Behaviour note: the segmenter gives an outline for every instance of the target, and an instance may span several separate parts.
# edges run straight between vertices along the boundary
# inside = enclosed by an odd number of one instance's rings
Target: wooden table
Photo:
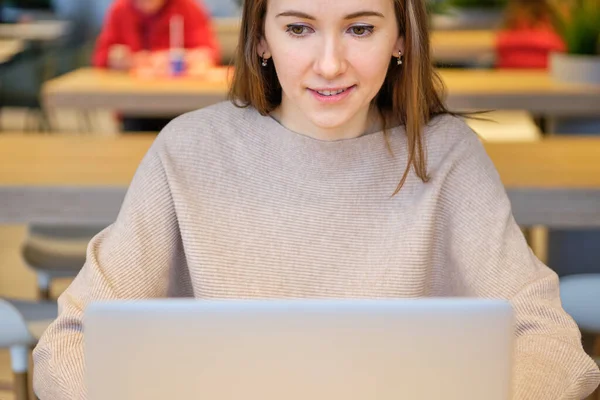
[[[46,82],[42,91],[45,106],[50,109],[57,108],[64,108],[84,110],[109,109],[140,116],[148,115],[152,116],[161,115],[167,116],[180,114],[217,103],[226,99],[228,85],[227,81],[209,83],[196,79],[185,78],[156,80],[135,78],[127,73],[90,68],[83,68]]]
[[[535,141],[542,139],[542,133],[532,117],[528,112],[520,110],[501,110],[490,112],[485,114],[485,119],[467,119],[466,121],[470,128],[474,130],[483,140],[490,142],[497,142],[501,141],[506,142]]]
[[[0,39],[0,64],[3,64],[9,61],[18,54],[24,50],[25,46],[24,42],[20,40],[14,39]]]
[[[66,21],[33,21],[33,22],[10,24],[0,24],[0,37],[19,39],[26,41],[49,42],[57,40],[65,36],[69,31],[71,27],[70,23]]]
[[[0,137],[0,223],[23,223],[36,222],[59,223],[110,223],[115,219],[130,181],[140,161],[156,136],[145,135],[108,137],[92,136],[50,136],[5,134]],[[486,143],[486,149],[497,167],[510,196],[517,221],[523,225],[544,225],[554,227],[600,227],[600,138],[553,138],[535,142],[505,143]]]
[[[431,43],[432,57],[434,61],[446,64],[476,64],[493,65],[496,58],[496,32],[491,30],[477,30],[473,31],[431,31]]]
[[[228,85],[227,81],[210,83],[192,79],[154,80],[136,79],[125,73],[87,68],[75,71],[47,82],[43,89],[44,104],[50,108],[66,108],[82,110],[107,109],[120,111],[133,115],[176,115],[209,105],[226,99]],[[532,113],[553,116],[567,116],[600,115],[600,86],[582,86],[555,82],[545,71],[481,70],[441,70],[441,75],[448,89],[448,105],[454,110],[484,109],[526,110]]]
[[[457,110],[466,109],[486,109],[523,110],[536,114],[551,116],[600,116],[600,86],[568,84],[553,80],[545,70],[441,70],[441,76],[447,87],[449,108]]]

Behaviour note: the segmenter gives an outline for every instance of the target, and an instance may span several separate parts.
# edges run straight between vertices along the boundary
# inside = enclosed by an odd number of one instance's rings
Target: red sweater
[[[132,0],[115,0],[109,11],[102,31],[98,39],[93,59],[93,64],[98,67],[107,67],[109,48],[114,45],[127,45],[133,53],[145,50],[154,51],[167,50],[170,46],[170,20],[172,16],[179,15],[183,17],[184,25],[184,46],[188,49],[204,47],[211,49],[216,63],[220,61],[219,47],[211,26],[207,12],[198,4],[197,0],[168,0],[161,10],[153,15],[146,15],[137,10]]]

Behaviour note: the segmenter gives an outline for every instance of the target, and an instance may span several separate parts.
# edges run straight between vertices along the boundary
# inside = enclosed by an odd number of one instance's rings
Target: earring
[[[267,67],[268,65],[268,59],[267,59],[264,57],[265,53],[263,53],[262,58],[262,65],[263,67]]]
[[[403,54],[401,50],[400,49],[398,58],[397,63],[399,66],[403,64],[403,59],[402,61]]]

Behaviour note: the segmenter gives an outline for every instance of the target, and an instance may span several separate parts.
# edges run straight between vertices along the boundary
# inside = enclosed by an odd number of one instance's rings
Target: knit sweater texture
[[[509,299],[517,317],[512,391],[515,399],[582,399],[596,388],[600,380],[598,368],[582,349],[579,329],[561,307],[557,275],[534,256],[512,215],[510,203],[497,172],[475,133],[460,119],[450,116],[435,117],[423,131],[430,180],[426,184],[412,171],[400,192],[392,197],[407,164],[407,138],[403,125],[391,129],[387,137],[382,131],[339,141],[322,141],[289,130],[269,116],[262,116],[253,108],[238,108],[227,101],[177,118],[160,133],[137,170],[116,221],[90,241],[85,266],[59,300],[59,316],[42,337],[34,352],[34,388],[41,400],[85,399],[82,315],[87,305],[96,300],[192,297],[199,299],[298,299],[302,298],[373,299],[440,297],[469,297]]]

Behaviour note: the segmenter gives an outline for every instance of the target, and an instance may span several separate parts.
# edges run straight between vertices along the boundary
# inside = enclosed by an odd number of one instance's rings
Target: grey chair
[[[57,302],[33,302],[4,299],[0,298],[0,348],[6,348],[10,350],[11,367],[14,377],[15,400],[29,400],[29,354],[51,322],[57,318]]]
[[[37,274],[38,298],[47,301],[50,297],[50,286],[53,279],[75,277],[85,263],[87,247],[91,239],[105,227],[103,226],[74,226],[52,225],[29,225],[25,241],[22,246],[21,253],[24,263]]]

